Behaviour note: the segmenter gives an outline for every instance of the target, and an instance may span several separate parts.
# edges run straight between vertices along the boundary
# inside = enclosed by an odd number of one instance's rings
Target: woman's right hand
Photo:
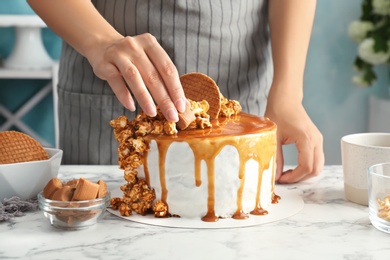
[[[134,37],[122,37],[104,44],[87,52],[86,56],[93,68],[95,74],[100,78],[107,81],[120,102],[130,110],[135,110],[133,95],[145,113],[150,116],[156,116],[156,110],[155,101],[167,119],[174,122],[178,121],[178,116],[177,111],[183,112],[187,102],[180,82],[178,72],[175,66],[167,54],[152,34],[145,33]]]

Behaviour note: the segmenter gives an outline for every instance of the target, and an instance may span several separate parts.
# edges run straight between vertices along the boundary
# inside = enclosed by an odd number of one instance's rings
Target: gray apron
[[[213,78],[217,83],[223,95],[228,98],[238,100],[246,112],[263,116],[266,105],[266,99],[273,76],[273,67],[271,59],[268,28],[267,4],[266,0],[159,0],[92,0],[98,11],[122,34],[131,36],[148,32],[154,35],[176,65],[180,75],[191,72],[202,72]],[[125,115],[132,119],[140,111],[138,105],[136,112],[127,111],[118,101],[108,84],[94,75],[91,67],[87,60],[64,41],[60,61],[58,92],[59,96],[60,146],[64,151],[63,164],[117,164],[117,146],[109,121],[121,115]]]

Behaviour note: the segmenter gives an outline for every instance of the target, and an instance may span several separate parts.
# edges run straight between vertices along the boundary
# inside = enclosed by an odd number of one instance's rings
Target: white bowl
[[[43,149],[48,153],[49,159],[47,160],[7,164],[0,164],[0,202],[5,198],[10,198],[13,196],[17,196],[24,200],[35,198],[39,192],[43,190],[43,189],[50,179],[57,177],[62,158],[63,151],[59,149],[47,148]]]

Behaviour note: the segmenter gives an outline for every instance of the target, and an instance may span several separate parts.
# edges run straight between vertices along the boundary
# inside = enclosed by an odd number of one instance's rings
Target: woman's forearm
[[[27,1],[33,9],[45,22],[48,26],[64,40],[71,45],[84,56],[88,56],[88,53],[93,51],[94,47],[109,40],[118,39],[122,37],[100,14],[93,5],[90,0],[27,0]]]
[[[315,14],[316,0],[269,0],[269,18],[272,52],[274,67],[274,79],[272,89],[273,92],[279,92],[281,87],[285,95],[290,93],[298,99],[302,100],[303,94],[302,86],[306,60],[312,27]]]

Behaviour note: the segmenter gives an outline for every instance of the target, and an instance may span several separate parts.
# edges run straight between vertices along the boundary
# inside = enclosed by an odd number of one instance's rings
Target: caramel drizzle
[[[279,195],[275,194],[275,189],[274,191],[275,185],[274,186],[275,180],[275,175],[273,175],[271,180],[272,190],[272,204],[277,204],[281,198]],[[273,164],[272,167],[272,172],[276,171],[275,170],[275,164]]]
[[[215,200],[215,173],[214,168],[215,170],[214,164],[214,160],[212,159],[207,161],[208,175],[208,195],[207,210],[207,214],[201,218],[203,221],[208,222],[214,222],[218,221],[218,217],[216,216],[214,208]],[[200,176],[200,172],[195,174]]]
[[[244,219],[249,216],[243,212],[242,205],[242,197],[244,189],[245,177],[245,163],[251,159],[255,160],[259,163],[258,174],[258,181],[256,197],[256,204],[250,213],[256,215],[264,215],[269,213],[260,206],[261,185],[264,171],[269,168],[271,159],[276,153],[276,130],[273,133],[265,135],[257,135],[261,133],[258,131],[255,136],[247,135],[236,136],[235,138],[214,138],[213,141],[203,143],[203,145],[199,145],[202,139],[186,138],[177,139],[167,138],[160,138],[154,139],[157,143],[159,154],[159,172],[161,188],[162,188],[161,198],[165,203],[169,194],[166,186],[165,165],[165,160],[168,148],[173,141],[183,141],[188,143],[192,150],[195,158],[194,169],[195,184],[198,188],[202,184],[201,175],[201,161],[204,160],[206,162],[208,174],[208,192],[207,211],[206,215],[202,217],[202,221],[211,222],[218,221],[218,217],[215,213],[215,171],[214,164],[215,158],[226,145],[231,145],[235,147],[239,154],[240,161],[238,176],[240,180],[240,185],[237,191],[237,209],[232,217],[236,219]],[[274,170],[275,158],[273,158],[272,167],[273,176],[272,177],[272,203],[276,203],[281,198],[274,193]],[[150,175],[146,164],[147,160],[145,155],[144,160],[145,177]],[[250,116],[244,119],[248,122],[253,119]],[[240,134],[245,134],[245,130],[241,129]],[[205,139],[210,138],[210,136],[205,136]],[[258,138],[263,139],[259,142]]]
[[[148,155],[148,151],[144,151],[143,155],[142,159],[143,157],[143,163],[145,179],[146,182],[149,186],[150,188],[150,176],[148,166],[148,159],[147,161]]]
[[[196,187],[198,187],[202,184],[201,175],[201,158],[197,157],[195,157],[195,183]]]
[[[215,202],[215,158],[219,153],[225,145],[221,145],[219,142],[215,141],[210,142],[208,147],[206,150],[203,146],[199,146],[199,141],[186,141],[189,145],[193,152],[195,160],[195,183],[197,187],[201,185],[202,181],[201,178],[201,161],[204,160],[207,166],[208,192],[207,211],[206,215],[202,217],[202,220],[206,222],[214,222],[218,221],[218,217],[215,213],[215,208],[214,210]]]
[[[277,204],[281,198],[280,196],[275,194],[274,192],[272,195],[272,204]]]
[[[260,163],[259,162],[258,173],[258,179],[257,190],[256,199],[256,203],[255,207],[250,213],[254,215],[267,215],[268,213],[268,211],[262,208],[260,201],[261,189],[263,173],[264,173],[264,169]]]
[[[161,200],[165,203],[167,203],[168,190],[167,189],[166,182],[165,163],[167,151],[171,143],[172,142],[157,142],[158,149],[159,153],[159,173],[161,189]]]
[[[237,209],[235,213],[233,214],[232,218],[237,219],[245,219],[249,217],[243,210],[242,201],[243,194],[245,181],[245,162],[242,158],[241,153],[240,154],[240,158],[239,173],[240,185],[237,194]]]

